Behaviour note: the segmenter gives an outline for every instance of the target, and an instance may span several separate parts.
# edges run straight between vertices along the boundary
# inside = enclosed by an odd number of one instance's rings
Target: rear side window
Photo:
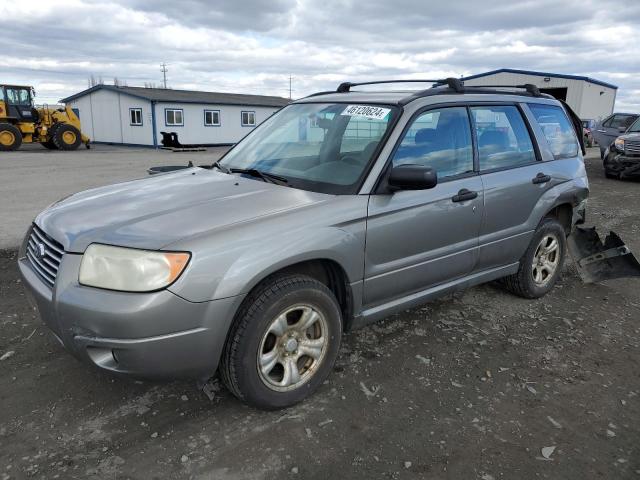
[[[410,126],[393,158],[393,165],[411,164],[426,166],[435,169],[439,179],[467,173],[473,171],[473,158],[471,132],[466,107],[453,107],[431,110],[419,115]]]
[[[529,132],[518,108],[514,106],[483,106],[471,108],[477,139],[480,170],[483,171],[516,167],[532,163],[537,160]]]
[[[544,134],[555,159],[574,157],[578,155],[578,144],[573,127],[562,108],[553,105],[529,104],[529,107],[539,124]]]

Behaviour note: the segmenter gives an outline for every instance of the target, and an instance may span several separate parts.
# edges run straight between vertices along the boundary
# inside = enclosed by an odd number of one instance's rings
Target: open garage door
[[[567,87],[562,87],[564,88],[541,88],[539,89],[541,93],[549,94],[550,95],[559,100],[566,101],[567,97]]]

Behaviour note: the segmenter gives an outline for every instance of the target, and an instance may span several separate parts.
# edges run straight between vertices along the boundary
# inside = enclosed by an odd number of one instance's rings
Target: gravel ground
[[[583,285],[569,263],[559,284],[545,299],[534,301],[517,298],[490,284],[412,309],[345,336],[339,360],[327,383],[308,402],[284,411],[265,413],[243,406],[214,380],[208,385],[214,393],[212,401],[189,382],[154,384],[114,378],[77,362],[57,345],[26,301],[12,251],[3,252],[0,265],[0,478],[211,479],[332,478],[447,479],[640,479],[640,279],[619,280],[597,285]],[[592,155],[587,163],[592,186],[588,223],[618,232],[633,250],[640,253],[640,183],[605,180],[598,158]]]

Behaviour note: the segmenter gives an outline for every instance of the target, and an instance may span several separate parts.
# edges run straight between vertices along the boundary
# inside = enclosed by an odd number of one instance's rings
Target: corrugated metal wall
[[[474,86],[499,85],[518,85],[528,83],[535,85],[540,88],[567,88],[567,102],[581,118],[598,118],[612,113],[615,100],[615,89],[594,84],[586,81],[549,76],[549,81],[544,81],[545,77],[540,76],[506,72],[498,73],[465,81],[465,85]],[[601,96],[599,91],[605,91]]]

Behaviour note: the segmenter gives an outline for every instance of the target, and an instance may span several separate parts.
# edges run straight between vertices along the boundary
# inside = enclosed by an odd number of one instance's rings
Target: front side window
[[[230,151],[221,161],[221,165],[230,169],[254,169],[284,178],[290,187],[330,194],[354,194],[366,174],[380,143],[387,133],[397,113],[397,107],[370,105],[352,105],[332,103],[309,103],[289,105],[262,123]]]
[[[135,126],[141,126],[143,125],[142,116],[142,109],[140,108],[131,108],[130,111],[130,125]]]
[[[31,106],[30,91],[26,88],[7,88],[6,92],[8,99],[8,103],[12,105],[25,106]]]
[[[530,104],[529,107],[539,124],[553,154],[555,159],[574,157],[578,155],[578,145],[574,129],[562,108],[558,106],[538,104]]]
[[[184,126],[183,117],[183,109],[165,109],[165,126]]]
[[[630,126],[638,117],[631,115],[615,114],[603,123],[603,126],[607,128],[615,128],[619,129],[621,127],[626,128]]]
[[[220,111],[218,110],[205,110],[204,113],[204,125],[207,126],[220,126]]]
[[[255,126],[256,122],[255,121],[255,112],[253,111],[242,111],[241,114],[241,122],[242,126]]]
[[[466,108],[462,107],[454,107],[426,111],[415,119],[406,132],[392,160],[394,166],[408,164],[427,166],[435,169],[439,179],[458,175],[473,172],[473,157],[471,131]]]
[[[483,106],[471,108],[477,142],[480,171],[487,171],[491,170],[516,167],[536,162],[536,157],[530,135],[523,118],[517,107],[501,105],[502,106]]]

